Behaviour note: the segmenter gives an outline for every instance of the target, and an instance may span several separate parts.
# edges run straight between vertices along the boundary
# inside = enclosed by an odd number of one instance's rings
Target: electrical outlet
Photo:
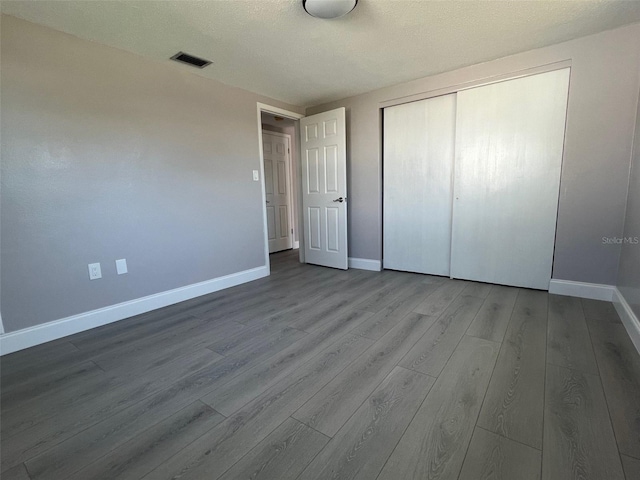
[[[259,181],[259,171],[257,170],[253,170],[253,181]]]
[[[120,275],[128,273],[127,262],[126,264],[126,259],[120,259],[115,261],[116,265],[117,274]]]
[[[90,281],[91,280],[98,279],[102,278],[101,269],[100,263],[91,263],[93,264],[88,264],[89,274]]]

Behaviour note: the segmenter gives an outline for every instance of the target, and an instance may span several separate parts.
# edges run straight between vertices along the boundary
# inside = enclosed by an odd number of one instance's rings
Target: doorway
[[[261,180],[262,186],[266,265],[270,266],[270,250],[274,252],[288,247],[289,241],[284,238],[280,244],[277,238],[279,228],[285,236],[287,231],[283,226],[292,231],[291,249],[297,250],[300,263],[310,263],[322,266],[344,269],[348,269],[346,134],[346,113],[344,107],[306,117],[300,114],[257,103],[260,162],[260,175],[254,171],[254,180]],[[277,187],[276,183],[279,178],[285,179],[288,172],[290,179],[289,195],[291,195],[290,226],[286,224],[287,210],[271,196]],[[286,172],[286,162],[281,176],[273,164],[278,161],[275,136],[290,138],[290,170]],[[285,154],[285,140],[280,153]],[[277,208],[271,209],[272,201],[276,203]],[[286,185],[286,179],[280,184]]]
[[[262,132],[263,146],[263,158],[267,221],[267,231],[269,251],[270,254],[293,248],[294,244],[292,177],[291,145],[293,137],[289,134],[266,130],[265,125]]]
[[[300,197],[299,120],[303,115],[258,103],[258,115],[261,162],[261,181],[263,190],[266,264],[271,267],[274,256],[289,252],[286,256],[295,255],[302,263],[304,259],[300,252],[300,222],[301,209],[299,205]]]

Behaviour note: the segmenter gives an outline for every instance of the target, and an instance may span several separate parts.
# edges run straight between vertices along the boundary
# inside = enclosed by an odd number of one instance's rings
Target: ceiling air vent
[[[178,62],[185,63],[190,65],[201,69],[211,64],[212,62],[207,60],[190,55],[183,52],[179,52],[170,58]]]

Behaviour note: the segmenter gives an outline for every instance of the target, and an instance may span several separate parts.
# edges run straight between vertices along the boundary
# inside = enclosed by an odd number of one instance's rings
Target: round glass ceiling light
[[[306,12],[311,15],[318,18],[328,19],[340,17],[352,11],[357,4],[357,0],[303,0],[303,6]]]

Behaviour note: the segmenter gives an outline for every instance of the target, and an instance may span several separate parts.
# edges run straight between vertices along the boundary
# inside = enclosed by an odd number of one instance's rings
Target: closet
[[[485,282],[547,290],[551,279],[569,79],[568,68],[461,90],[456,93],[391,107],[384,109],[383,186],[383,268],[439,275]]]

